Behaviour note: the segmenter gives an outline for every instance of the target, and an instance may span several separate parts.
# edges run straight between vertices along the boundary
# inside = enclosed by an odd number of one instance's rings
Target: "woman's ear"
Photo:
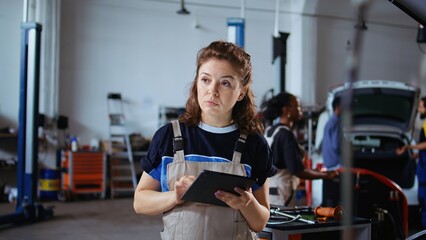
[[[245,96],[246,93],[243,91],[241,91],[241,92],[237,100],[237,101],[241,101]]]
[[[285,105],[282,109],[282,116],[284,116],[288,118],[292,117],[291,116],[291,113],[289,108],[286,106]]]

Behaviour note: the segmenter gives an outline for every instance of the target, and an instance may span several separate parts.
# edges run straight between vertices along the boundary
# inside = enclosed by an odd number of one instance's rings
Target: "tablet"
[[[196,202],[204,203],[221,206],[228,206],[227,204],[220,200],[216,198],[214,194],[217,190],[221,190],[232,193],[237,194],[234,190],[235,187],[238,187],[242,189],[248,189],[254,185],[258,181],[252,178],[231,174],[206,170],[204,170],[196,179],[183,196],[182,195],[182,200]]]

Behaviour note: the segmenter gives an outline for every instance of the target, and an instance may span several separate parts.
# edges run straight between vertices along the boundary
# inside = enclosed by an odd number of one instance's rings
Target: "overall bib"
[[[240,212],[229,207],[224,207],[192,202],[186,202],[177,206],[171,210],[163,214],[163,220],[164,228],[161,234],[161,239],[166,240],[223,240],[227,239],[232,240],[244,240],[257,239],[256,233],[251,230]],[[174,190],[174,183],[184,175],[190,175],[197,176],[204,170],[210,170],[245,176],[246,172],[243,164],[240,164],[241,152],[238,152],[238,145],[244,144],[246,136],[242,134],[238,140],[236,149],[233,156],[232,162],[223,163],[215,162],[194,162],[184,161],[183,141],[178,121],[172,121],[174,134],[174,155],[173,162],[167,165],[168,186],[170,190]]]
[[[289,207],[293,207],[296,206],[296,199],[295,195],[297,188],[300,183],[300,179],[293,175],[286,169],[279,169],[275,175],[270,178],[270,196],[269,194],[271,204]]]

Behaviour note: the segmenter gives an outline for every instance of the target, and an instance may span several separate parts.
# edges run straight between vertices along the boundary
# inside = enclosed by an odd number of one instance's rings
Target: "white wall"
[[[22,2],[13,0],[0,0],[0,82],[0,129],[7,126],[16,128],[18,120],[19,96],[19,89],[20,45],[21,34],[20,27],[22,19]]]
[[[159,105],[176,106],[184,106],[188,94],[189,86],[195,74],[195,58],[198,50],[214,40],[227,39],[227,17],[240,16],[240,8],[211,7],[187,5],[187,9],[191,11],[191,15],[183,16],[175,13],[180,7],[176,3],[141,1],[91,0],[90,1],[62,1],[62,24],[61,36],[62,40],[61,55],[60,103],[59,112],[69,116],[71,134],[78,134],[86,141],[93,137],[101,138],[106,136],[108,130],[106,96],[109,91],[121,92],[126,101],[126,114],[131,130],[140,131],[146,136],[151,136],[158,126],[157,118]],[[246,10],[246,37],[245,48],[252,56],[254,68],[254,87],[256,96],[260,96],[269,89],[273,81],[272,54],[272,37],[274,18],[274,12]],[[199,28],[194,28],[195,20],[199,24]]]
[[[226,18],[240,16],[240,0],[226,1],[186,0],[186,8],[192,13],[186,16],[175,14],[181,5],[178,0],[61,0],[61,9],[59,94],[58,113],[69,117],[70,134],[78,136],[83,144],[88,144],[91,138],[106,138],[108,134],[107,103],[107,92],[121,92],[125,100],[125,112],[132,132],[139,132],[149,138],[158,127],[158,109],[160,105],[183,106],[187,98],[189,85],[195,75],[195,58],[198,50],[213,40],[227,39]],[[281,0],[279,30],[290,33],[287,43],[286,89],[300,97],[303,104],[311,106],[324,104],[326,92],[330,86],[343,82],[346,71],[345,62],[349,46],[347,42],[353,42],[355,8],[349,0]],[[359,77],[365,79],[385,79],[403,81],[420,85],[421,54],[415,41],[417,30],[413,20],[387,1],[375,0],[370,6],[366,21],[368,28],[364,33],[361,64]],[[18,105],[20,24],[22,13],[22,2],[14,0],[0,0],[0,28],[2,32],[0,39],[0,83],[0,126],[11,125],[17,127]],[[254,79],[253,85],[258,105],[263,94],[274,85],[274,68],[272,64],[272,39],[274,28],[275,0],[247,0],[245,49],[252,55]],[[201,27],[195,28],[196,23]]]
[[[359,79],[383,79],[407,82],[416,85],[422,84],[418,76],[419,62],[421,55],[416,42],[417,26],[415,22],[396,7],[387,1],[377,1],[372,1],[366,13],[366,24],[368,29],[362,32],[362,36],[359,66]],[[316,98],[317,103],[325,103],[327,90],[333,86],[344,82],[347,71],[347,67],[346,63],[348,54],[351,50],[354,44],[354,23],[350,16],[356,16],[356,9],[350,9],[344,6],[337,8],[333,8],[326,4],[319,4],[317,23],[318,25],[317,34],[317,66],[314,84],[316,84]],[[331,4],[330,1],[325,1]]]

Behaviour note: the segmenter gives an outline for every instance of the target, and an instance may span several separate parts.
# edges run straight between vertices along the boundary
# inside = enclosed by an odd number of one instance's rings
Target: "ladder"
[[[126,120],[124,115],[122,98],[120,93],[108,93],[107,99],[108,103],[109,125],[109,147],[108,151],[110,163],[111,196],[111,198],[118,196],[124,196],[133,195],[135,189],[137,184],[136,179],[136,173],[133,161],[133,154],[128,133],[126,127]]]

